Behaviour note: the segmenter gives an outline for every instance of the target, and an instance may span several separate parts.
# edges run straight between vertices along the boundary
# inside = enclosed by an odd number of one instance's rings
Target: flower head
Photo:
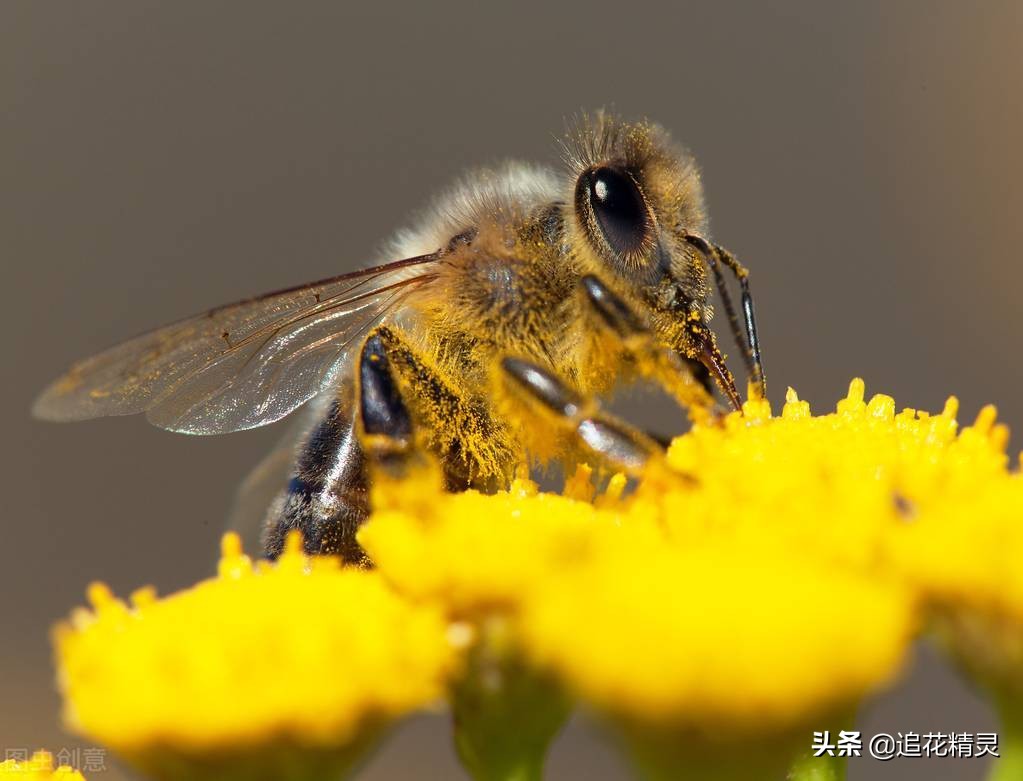
[[[734,732],[779,731],[856,703],[864,694],[887,682],[898,670],[914,626],[910,595],[896,584],[821,565],[797,555],[763,557],[751,548],[714,544],[688,550],[644,538],[621,537],[598,551],[584,564],[550,580],[521,613],[523,645],[538,664],[552,667],[588,704],[615,717],[713,735]]]
[[[733,414],[719,427],[700,427],[675,441],[668,455],[672,467],[697,479],[689,491],[649,492],[645,497],[658,505],[672,536],[687,547],[725,534],[737,542],[745,540],[766,552],[798,550],[815,559],[861,568],[879,568],[887,533],[905,524],[908,517],[944,503],[950,496],[968,493],[1005,473],[1005,427],[991,427],[990,412],[983,413],[976,426],[959,432],[955,416],[959,405],[952,397],[938,416],[906,408],[897,413],[893,398],[879,394],[865,402],[863,382],[856,379],[833,413],[813,416],[808,405],[790,390],[781,415],[773,418],[766,402],[747,402],[744,415]]]
[[[974,677],[993,690],[999,701],[1013,700],[1015,709],[1023,710],[1023,532],[1023,478],[1017,473],[1001,477],[932,508],[927,514],[895,531],[888,542],[892,563],[923,598],[933,625],[956,658]]]
[[[525,593],[549,574],[582,557],[591,541],[594,528],[616,517],[603,515],[589,502],[538,491],[536,484],[526,479],[517,479],[510,490],[487,496],[474,491],[445,495],[428,472],[414,476],[394,489],[413,497],[417,503],[411,512],[402,496],[390,495],[387,508],[377,511],[359,534],[359,540],[382,573],[402,592],[416,598],[442,603],[453,616],[481,618],[496,612],[515,611]]]
[[[334,559],[310,559],[299,553],[296,537],[276,564],[254,563],[241,553],[237,536],[227,535],[217,577],[160,600],[148,589],[134,594],[130,605],[114,598],[105,587],[96,583],[88,591],[93,610],[80,609],[55,631],[60,683],[66,700],[65,720],[73,730],[96,739],[144,768],[189,758],[189,774],[212,757],[255,755],[257,747],[277,746],[296,747],[325,767],[348,764],[371,736],[396,718],[440,700],[455,660],[441,615],[431,608],[406,604],[373,573],[342,569]]]

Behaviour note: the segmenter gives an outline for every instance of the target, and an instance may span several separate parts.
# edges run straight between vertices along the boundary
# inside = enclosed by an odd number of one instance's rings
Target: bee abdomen
[[[297,529],[302,533],[306,553],[338,555],[348,564],[366,564],[366,555],[355,539],[356,531],[369,513],[365,460],[355,432],[351,405],[335,401],[330,406],[322,420],[312,428],[299,450],[295,471],[286,488],[278,497],[271,509],[264,537],[264,553],[272,559],[279,555],[288,532]]]

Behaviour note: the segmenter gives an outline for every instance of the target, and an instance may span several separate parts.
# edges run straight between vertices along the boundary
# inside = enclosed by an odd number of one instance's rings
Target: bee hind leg
[[[584,454],[595,457],[612,468],[630,475],[638,475],[649,460],[661,457],[664,448],[653,438],[636,428],[603,411],[596,400],[583,397],[547,370],[529,361],[506,356],[501,362],[501,368],[508,380],[511,389],[521,400],[574,439]]]
[[[385,342],[386,331],[377,331],[369,337],[363,347],[359,362],[359,418],[361,422],[361,441],[368,458],[374,467],[384,472],[388,477],[397,478],[404,476],[414,455],[413,429],[411,416],[402,396],[390,361],[388,346]]]
[[[489,490],[503,485],[519,460],[520,452],[513,446],[507,428],[492,416],[488,402],[459,380],[465,365],[445,365],[421,350],[408,335],[396,326],[386,325],[375,330],[365,344],[360,362],[359,433],[372,479],[401,480],[412,470],[433,461],[441,468],[446,490],[455,492],[471,488]]]

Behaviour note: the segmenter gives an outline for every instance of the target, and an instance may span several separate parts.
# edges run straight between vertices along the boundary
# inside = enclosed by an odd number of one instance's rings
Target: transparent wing
[[[431,266],[441,258],[439,253],[388,264],[221,307],[143,335],[79,363],[52,384],[37,398],[32,411],[40,418],[62,421],[145,412],[153,424],[174,431],[197,434],[218,434],[265,425],[283,417],[308,400],[334,378],[334,368],[347,350],[385,315],[400,306],[410,293],[437,278]]]

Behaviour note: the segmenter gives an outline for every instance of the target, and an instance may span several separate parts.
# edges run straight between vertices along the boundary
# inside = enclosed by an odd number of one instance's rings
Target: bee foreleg
[[[513,390],[541,415],[572,435],[586,453],[593,455],[613,468],[631,475],[638,474],[649,459],[661,456],[663,448],[648,435],[603,411],[596,400],[584,398],[548,371],[531,362],[518,358],[506,357],[501,362],[502,370],[509,379]]]
[[[764,373],[758,335],[749,283],[749,272],[730,252],[718,245],[709,243],[701,237],[691,234],[686,236],[686,241],[701,253],[715,278],[715,283],[724,306],[736,344],[743,353],[744,360],[751,380],[758,389],[761,396],[766,398],[766,379]],[[732,301],[720,269],[719,263],[728,268],[739,282],[741,290],[741,301],[744,321],[745,339]]]
[[[658,343],[644,320],[620,297],[596,276],[586,275],[581,280],[583,295],[599,323],[619,340],[623,349],[633,358],[641,375],[659,384],[683,406],[699,416],[714,409],[715,403],[710,392],[706,367],[671,350]],[[738,399],[734,392],[734,383],[729,375],[722,378],[731,403],[738,407]],[[694,371],[694,364],[699,365],[703,371]]]

